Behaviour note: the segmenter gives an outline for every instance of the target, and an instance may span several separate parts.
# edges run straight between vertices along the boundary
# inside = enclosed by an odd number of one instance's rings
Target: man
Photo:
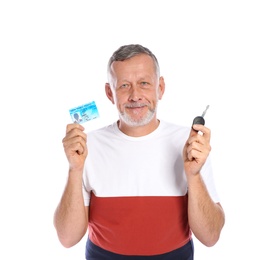
[[[83,121],[81,120],[83,119],[79,118],[79,114],[77,113],[76,113],[73,115],[74,119],[74,123],[79,123]]]
[[[88,230],[88,238],[86,246],[86,259],[111,259],[193,259],[194,251],[192,237],[192,232],[205,246],[213,246],[218,241],[225,219],[213,181],[210,157],[210,130],[203,125],[194,125],[190,128],[174,125],[157,118],[157,107],[164,94],[165,86],[164,78],[160,74],[159,64],[155,56],[149,49],[137,44],[122,46],[114,52],[108,63],[108,81],[105,85],[105,91],[108,98],[116,106],[119,113],[119,120],[111,125],[85,134],[83,126],[78,124],[68,124],[63,142],[64,149],[69,163],[68,181],[54,216],[54,223],[59,239],[63,246],[70,247],[79,242]]]

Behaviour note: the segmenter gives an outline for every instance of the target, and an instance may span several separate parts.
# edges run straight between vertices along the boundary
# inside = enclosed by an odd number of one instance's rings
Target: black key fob
[[[203,117],[202,116],[199,116],[195,117],[193,121],[193,125],[196,124],[198,124],[205,125],[205,121]]]
[[[202,116],[198,116],[194,118],[193,122],[193,126],[195,124],[197,124],[205,125],[205,122],[204,117],[209,107],[209,104],[204,111],[203,110]]]

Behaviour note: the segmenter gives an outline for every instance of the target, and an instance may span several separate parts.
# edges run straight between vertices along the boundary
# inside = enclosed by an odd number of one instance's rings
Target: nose
[[[140,88],[136,86],[132,86],[130,90],[129,97],[129,101],[137,101],[142,100],[141,88],[140,90]]]

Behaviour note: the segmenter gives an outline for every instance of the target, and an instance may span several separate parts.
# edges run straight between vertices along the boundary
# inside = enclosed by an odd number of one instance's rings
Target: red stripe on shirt
[[[170,196],[162,197],[158,196],[144,197],[96,197],[92,192],[90,207],[89,236],[92,242],[98,246],[104,249],[115,253],[127,255],[153,255],[166,253],[181,247],[187,243],[191,237],[191,233],[188,222],[187,209],[187,196]]]

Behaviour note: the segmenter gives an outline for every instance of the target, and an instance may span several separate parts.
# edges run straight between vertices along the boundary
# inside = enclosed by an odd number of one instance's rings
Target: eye
[[[144,87],[148,87],[149,85],[149,83],[144,81],[142,83],[141,81],[141,86]]]
[[[129,84],[122,84],[122,86],[121,84],[119,88],[121,89],[125,89],[129,87]]]

